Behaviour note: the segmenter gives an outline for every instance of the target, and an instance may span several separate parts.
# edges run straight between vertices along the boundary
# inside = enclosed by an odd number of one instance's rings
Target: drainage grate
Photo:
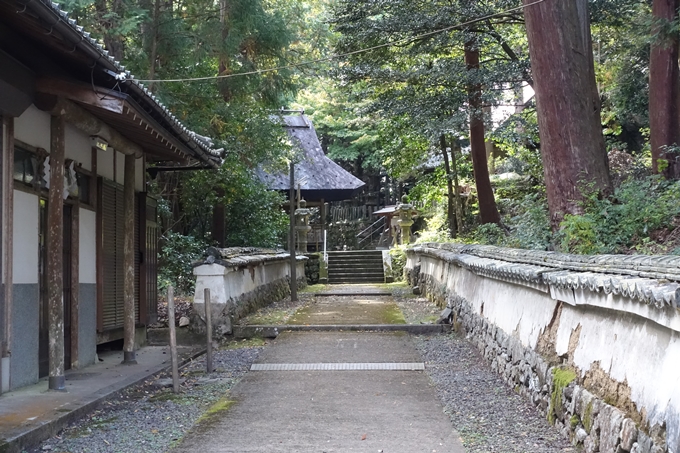
[[[424,363],[419,363],[277,363],[253,364],[250,371],[364,371],[387,370],[410,371],[420,371],[424,370]]]

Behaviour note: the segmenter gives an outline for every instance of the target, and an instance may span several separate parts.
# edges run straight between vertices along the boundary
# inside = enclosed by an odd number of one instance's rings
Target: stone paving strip
[[[253,364],[250,371],[363,371],[377,371],[381,370],[386,371],[398,370],[399,371],[424,371],[424,363],[267,363],[265,364]]]

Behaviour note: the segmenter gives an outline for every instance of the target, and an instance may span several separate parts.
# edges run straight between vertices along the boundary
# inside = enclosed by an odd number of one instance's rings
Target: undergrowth
[[[581,203],[582,215],[566,215],[557,232],[553,233],[550,227],[547,201],[542,187],[533,187],[528,191],[526,187],[506,185],[496,191],[502,196],[497,202],[502,216],[502,225],[486,224],[471,228],[455,242],[486,244],[507,247],[540,250],[550,250],[578,254],[680,254],[680,230],[674,231],[680,223],[680,181],[668,181],[656,176],[641,176],[637,178],[630,178],[620,183],[611,197],[600,198],[593,192]],[[451,241],[442,226],[441,217],[434,217],[427,230],[422,232],[420,242],[442,242]]]

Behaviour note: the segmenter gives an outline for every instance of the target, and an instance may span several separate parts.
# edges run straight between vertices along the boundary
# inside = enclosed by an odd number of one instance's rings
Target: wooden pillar
[[[135,341],[135,297],[134,290],[135,276],[134,253],[134,213],[135,191],[135,158],[134,154],[126,154],[124,166],[124,249],[123,258],[124,278],[123,287],[124,309],[124,343],[123,347],[124,357],[123,364],[136,364]]]
[[[70,324],[70,346],[71,368],[80,368],[79,357],[79,294],[79,256],[80,230],[79,226],[80,202],[78,201],[72,206],[71,227],[71,241],[70,245],[71,249],[71,280],[70,285],[71,289]]]
[[[4,322],[0,356],[0,393],[9,390],[10,360],[11,353],[12,323],[13,279],[13,178],[14,146],[13,142],[14,132],[14,121],[12,117],[5,116],[0,118],[0,154],[2,161],[2,173],[0,191],[2,195],[2,256],[3,261],[2,266],[3,273],[2,278],[4,285],[4,310],[3,314]]]
[[[63,213],[65,134],[65,121],[63,116],[51,116],[51,139],[49,160],[50,170],[50,178],[47,214],[47,263],[46,267],[47,275],[48,330],[49,347],[48,351],[49,363],[49,390],[65,391],[64,340],[63,279]]]

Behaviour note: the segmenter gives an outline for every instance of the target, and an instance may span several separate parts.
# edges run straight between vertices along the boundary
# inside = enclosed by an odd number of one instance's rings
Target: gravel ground
[[[576,451],[539,413],[530,402],[510,389],[485,362],[474,346],[457,333],[432,336],[420,336],[413,339],[426,364],[426,370],[436,386],[436,392],[452,421],[454,427],[459,432],[467,452],[472,453],[492,452],[513,453],[546,453]]]
[[[411,288],[407,287],[405,288],[392,288],[394,299],[398,306],[401,310],[407,323],[412,324],[419,324],[423,323],[430,324],[437,321],[442,310],[425,298],[413,295]]]
[[[245,373],[261,351],[263,347],[248,347],[216,351],[213,357],[215,372],[205,375],[205,355],[194,361],[180,371],[183,381],[180,394],[175,395],[170,388],[159,386],[158,378],[168,380],[167,374],[151,378],[144,383],[127,390],[119,397],[108,402],[76,423],[29,452],[40,452],[101,453],[164,452],[181,438],[195,423],[207,408],[220,399],[227,396],[228,392]]]

